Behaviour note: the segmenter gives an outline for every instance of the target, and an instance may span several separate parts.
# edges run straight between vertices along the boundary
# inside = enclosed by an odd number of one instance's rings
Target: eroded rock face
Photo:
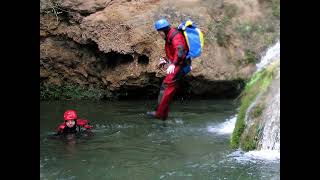
[[[179,1],[171,2],[167,0],[86,0],[82,1],[74,0],[46,1],[42,0],[40,12],[40,84],[45,87],[52,86],[62,86],[67,83],[77,84],[81,86],[92,86],[102,88],[109,92],[124,94],[137,94],[130,92],[137,90],[151,95],[156,95],[165,71],[158,69],[157,64],[160,57],[164,55],[164,40],[157,34],[153,28],[154,21],[161,17],[167,17],[175,26],[187,17],[192,17],[199,25],[205,35],[209,30],[207,25],[215,21],[219,21],[219,15],[213,16],[209,15],[208,3],[213,3],[213,1]],[[222,47],[215,43],[206,42],[202,56],[193,62],[193,71],[188,75],[190,80],[188,86],[191,94],[203,96],[231,94],[238,92],[241,85],[238,80],[245,79],[255,70],[254,64],[239,65],[239,60],[244,55],[244,50],[241,46],[241,42],[231,32],[230,36],[234,38],[227,47]],[[254,5],[255,9],[250,9],[251,14],[250,18],[259,18],[261,13],[255,13],[260,10]],[[242,16],[247,12],[243,12],[238,15]]]

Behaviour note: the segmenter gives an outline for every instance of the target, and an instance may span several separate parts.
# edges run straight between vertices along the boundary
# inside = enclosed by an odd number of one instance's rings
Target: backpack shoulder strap
[[[175,30],[168,39],[168,43],[171,44],[172,42],[172,40],[176,34],[177,35],[180,31],[177,29],[175,29]]]

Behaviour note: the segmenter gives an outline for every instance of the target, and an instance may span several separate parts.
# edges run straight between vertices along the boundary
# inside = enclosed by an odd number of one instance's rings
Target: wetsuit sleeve
[[[180,33],[178,34],[174,37],[172,41],[172,45],[174,49],[174,53],[173,62],[174,65],[178,65],[182,60],[185,57],[184,48],[183,49],[185,42],[184,37]]]
[[[57,134],[59,134],[63,133],[63,130],[65,127],[66,126],[65,123],[63,123],[59,125],[56,130]]]
[[[93,126],[88,125],[89,121],[85,119],[78,119],[77,121],[77,125],[85,128],[86,129],[92,129]]]
[[[94,126],[86,125],[83,127],[87,129],[92,129],[93,127]]]

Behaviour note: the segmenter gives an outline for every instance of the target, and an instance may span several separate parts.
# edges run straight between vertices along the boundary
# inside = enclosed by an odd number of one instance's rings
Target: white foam
[[[279,161],[280,159],[280,151],[276,150],[257,150],[246,152],[245,152],[238,150],[228,155],[228,157],[232,157],[232,159],[234,159],[240,162],[256,162],[256,160],[264,161],[266,162],[275,161]]]
[[[250,151],[245,153],[244,156],[248,157],[249,158],[263,160],[270,160],[268,161],[280,160],[280,151],[276,150],[257,150],[253,151]]]
[[[227,119],[227,121],[222,123],[215,126],[208,126],[207,128],[208,132],[220,134],[231,134],[233,132],[235,125],[237,117],[237,115],[234,116],[230,117],[231,118]]]

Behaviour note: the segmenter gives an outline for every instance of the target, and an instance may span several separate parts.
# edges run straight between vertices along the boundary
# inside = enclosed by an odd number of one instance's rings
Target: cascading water
[[[280,68],[276,77],[274,77],[273,86],[270,86],[270,93],[272,94],[272,98],[266,101],[266,107],[262,116],[262,119],[264,119],[264,126],[261,138],[258,143],[258,149],[260,150],[251,151],[244,153],[243,156],[250,158],[256,159],[275,160],[280,160]],[[262,57],[260,62],[256,66],[258,72],[262,70],[270,64],[278,60],[280,61],[280,41],[279,41],[267,50],[266,54]],[[247,110],[250,111],[250,109]]]
[[[262,133],[262,137],[258,145],[259,150],[251,151],[247,152],[237,151],[229,155],[238,160],[244,160],[246,161],[251,159],[270,160],[280,160],[280,89],[278,84],[274,88],[271,89],[273,96],[272,100],[268,104],[267,102],[265,111],[263,119],[267,119],[264,124],[264,129]],[[256,66],[257,68],[256,73],[262,70],[267,66],[275,61],[280,60],[280,41],[276,41],[278,42],[267,50],[264,56],[262,56],[261,60]],[[223,123],[219,124],[215,126],[211,126],[207,128],[209,132],[221,134],[231,134],[235,126],[236,120],[236,116],[233,116]],[[280,71],[275,79],[275,83],[280,83]],[[249,112],[254,105],[255,100],[252,105],[248,109]]]
[[[274,83],[273,81],[274,86],[273,87],[272,85],[270,90],[272,95],[272,99],[269,101],[267,101],[266,108],[262,118],[266,120],[264,125],[264,129],[262,134],[262,138],[258,146],[262,150],[273,150],[280,151],[280,68],[279,71],[274,79]],[[278,41],[275,45],[268,49],[268,50],[261,60],[257,65],[257,71],[259,71],[263,69],[271,63],[277,60],[280,60],[280,41]]]
[[[264,56],[263,56],[258,64],[256,64],[257,69],[256,72],[258,72],[265,68],[268,65],[276,60],[280,58],[280,42],[278,39],[277,43],[268,49]]]
[[[208,132],[220,134],[230,134],[232,133],[235,126],[236,121],[237,117],[236,115],[231,117],[225,122],[220,124],[219,124],[216,126],[210,126],[207,128]]]

